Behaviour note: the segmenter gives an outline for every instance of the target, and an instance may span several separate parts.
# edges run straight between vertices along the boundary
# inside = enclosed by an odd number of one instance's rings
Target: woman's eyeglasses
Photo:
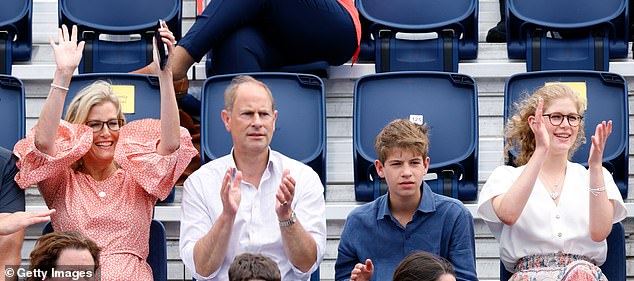
[[[94,132],[99,132],[103,129],[104,125],[107,125],[108,129],[112,131],[118,131],[123,126],[124,120],[122,119],[109,119],[111,120],[104,121],[96,120],[92,120],[85,122],[85,125],[89,126],[93,131]]]
[[[552,113],[548,114],[543,114],[542,116],[548,117],[548,118],[553,126],[559,126],[563,123],[564,118],[567,119],[568,123],[571,127],[575,127],[579,126],[580,123],[583,117],[584,116],[582,116],[578,114],[572,114],[566,115],[559,113]]]

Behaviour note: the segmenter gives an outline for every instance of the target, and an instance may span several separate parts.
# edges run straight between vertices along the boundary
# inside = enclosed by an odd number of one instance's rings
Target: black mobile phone
[[[162,40],[162,38],[158,29],[162,27],[161,25],[161,21],[159,18],[158,23],[154,35],[155,40],[156,40],[158,52],[159,66],[161,70],[164,70],[167,60],[166,45]]]

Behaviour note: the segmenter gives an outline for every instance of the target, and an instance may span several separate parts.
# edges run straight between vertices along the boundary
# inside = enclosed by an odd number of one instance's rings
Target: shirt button
[[[562,233],[560,231],[557,235],[558,237],[562,237]]]
[[[102,198],[106,196],[106,193],[102,191],[100,192],[99,192],[98,196]]]

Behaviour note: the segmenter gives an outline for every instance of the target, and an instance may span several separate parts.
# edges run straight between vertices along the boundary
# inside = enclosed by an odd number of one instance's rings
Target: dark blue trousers
[[[326,61],[333,66],[343,64],[351,58],[357,47],[356,31],[351,16],[336,0],[213,0],[199,17],[189,31],[178,44],[187,50],[194,60],[199,61],[208,51],[213,50],[212,67],[215,74],[246,72],[269,71],[275,70],[281,66],[304,64],[319,61]]]

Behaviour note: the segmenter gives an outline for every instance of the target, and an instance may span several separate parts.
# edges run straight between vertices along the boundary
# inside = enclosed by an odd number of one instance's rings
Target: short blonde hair
[[[386,160],[388,152],[393,148],[399,148],[411,151],[417,155],[421,155],[425,160],[429,149],[429,145],[428,128],[426,124],[422,125],[418,125],[406,119],[396,119],[384,127],[375,139],[375,150],[379,160],[382,164]]]
[[[274,99],[272,94],[270,90],[266,84],[250,76],[246,75],[240,75],[233,78],[229,86],[225,89],[224,96],[224,104],[225,110],[231,112],[236,98],[237,92],[239,86],[248,83],[253,83],[257,85],[262,87],[266,92],[271,102],[272,108],[270,109],[274,110],[275,108]]]
[[[115,94],[110,83],[101,80],[93,83],[79,91],[75,97],[72,100],[67,109],[65,120],[74,124],[82,124],[86,122],[89,113],[93,106],[109,102],[113,104],[117,111],[117,119],[123,119],[125,125],[125,117],[122,111],[119,99]]]
[[[578,94],[568,86],[561,84],[551,84],[553,85],[544,86],[536,90],[533,94],[528,96],[520,102],[514,104],[515,113],[511,116],[507,122],[505,130],[505,136],[506,144],[504,150],[507,158],[509,150],[519,148],[518,156],[514,161],[515,165],[520,166],[525,165],[532,156],[535,150],[535,137],[528,123],[528,118],[535,115],[539,99],[542,98],[544,102],[543,107],[544,109],[550,106],[553,101],[560,99],[570,99],[575,105],[579,115],[583,115],[586,108],[586,104],[583,100],[579,98]],[[584,123],[582,119],[579,125],[579,131],[573,147],[570,149],[568,157],[569,159],[583,142],[585,144]]]

